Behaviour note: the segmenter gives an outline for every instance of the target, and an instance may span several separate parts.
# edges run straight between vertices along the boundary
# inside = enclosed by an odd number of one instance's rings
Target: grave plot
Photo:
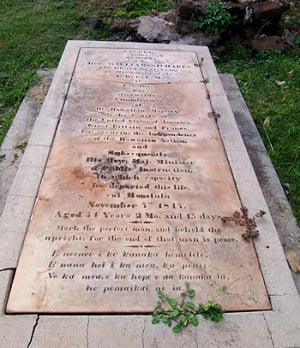
[[[245,241],[242,236],[246,227],[232,223],[224,224],[221,219],[240,209],[241,203],[218,126],[218,119],[206,84],[211,84],[218,90],[220,82],[203,73],[202,66],[204,59],[210,59],[209,64],[214,65],[205,48],[194,50],[140,49],[137,45],[127,48],[81,47],[76,58],[65,101],[36,202],[28,228],[7,307],[8,313],[146,313],[152,311],[157,299],[157,290],[162,290],[173,296],[179,296],[188,281],[196,291],[195,302],[205,302],[216,297],[227,311],[270,310],[270,304],[252,241]]]

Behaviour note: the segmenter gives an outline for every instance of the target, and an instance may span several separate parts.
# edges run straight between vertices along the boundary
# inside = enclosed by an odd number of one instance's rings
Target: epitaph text
[[[155,50],[82,48],[79,53],[58,128],[45,171],[37,202],[29,225],[8,308],[12,312],[134,313],[151,311],[156,303],[158,289],[178,297],[188,281],[197,292],[196,301],[204,302],[219,295],[219,301],[227,310],[247,310],[268,308],[268,301],[253,244],[242,239],[243,227],[234,224],[224,225],[220,217],[230,215],[241,206],[216,121],[212,116],[211,103],[201,68],[201,58],[195,52]],[[226,286],[227,293],[221,293]]]

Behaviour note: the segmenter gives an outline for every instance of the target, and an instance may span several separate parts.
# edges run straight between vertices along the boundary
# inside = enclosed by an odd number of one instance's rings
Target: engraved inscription
[[[221,217],[229,215],[241,205],[215,120],[207,116],[212,110],[199,65],[200,57],[195,52],[128,49],[123,50],[82,48],[79,54],[63,112],[44,175],[43,181],[29,227],[8,306],[8,312],[73,312],[77,313],[140,312],[151,311],[156,301],[156,293],[159,289],[178,296],[187,280],[197,291],[196,301],[203,302],[220,295],[222,287],[229,289],[220,301],[226,310],[264,309],[269,306],[253,245],[242,240],[242,226],[221,223]],[[18,296],[21,287],[23,296]]]

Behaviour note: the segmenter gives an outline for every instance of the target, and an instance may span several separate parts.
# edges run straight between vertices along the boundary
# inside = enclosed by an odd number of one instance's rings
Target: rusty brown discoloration
[[[105,313],[110,312],[151,312],[156,299],[157,290],[161,289],[174,296],[181,292],[185,281],[189,281],[194,289],[200,288],[195,301],[204,302],[218,295],[222,286],[227,286],[227,292],[221,302],[226,310],[266,309],[270,307],[252,243],[245,243],[241,236],[241,227],[237,225],[222,226],[221,218],[238,209],[241,205],[216,122],[208,114],[213,112],[199,65],[199,59],[195,52],[126,49],[120,50],[83,48],[80,53],[52,149],[48,161],[39,195],[42,199],[36,204],[25,242],[8,307],[8,311]]]

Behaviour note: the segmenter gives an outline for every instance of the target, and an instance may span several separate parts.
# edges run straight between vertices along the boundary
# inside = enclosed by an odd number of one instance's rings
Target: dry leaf
[[[298,273],[300,272],[300,262],[298,257],[297,256],[296,252],[292,250],[289,250],[285,252],[286,257],[290,267],[293,271],[293,272]]]
[[[290,77],[291,77],[295,76],[295,72],[292,70],[290,71],[286,74]]]
[[[268,117],[264,120],[263,124],[263,128],[264,126],[265,128],[270,126],[270,118]]]
[[[276,84],[279,86],[281,86],[287,82],[285,81],[280,81],[276,80]]]

